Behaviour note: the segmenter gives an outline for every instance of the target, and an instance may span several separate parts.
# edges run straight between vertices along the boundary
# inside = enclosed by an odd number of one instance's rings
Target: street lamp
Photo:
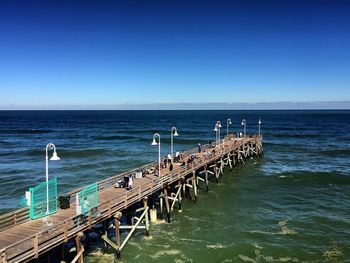
[[[60,159],[57,154],[55,145],[51,143],[48,143],[46,147],[46,193],[47,209],[46,214],[49,214],[49,195],[48,178],[48,150],[50,149],[54,151],[52,157],[49,159],[55,161]]]
[[[214,131],[216,132],[216,144],[217,146],[219,142],[220,145],[220,129],[222,126],[221,127],[221,122],[219,121],[217,121],[215,125]]]
[[[220,121],[217,121],[218,127],[218,139],[220,145],[221,130],[221,128],[222,126]]]
[[[215,145],[217,145],[218,137],[218,130],[217,125],[215,125],[214,130],[216,133]]]
[[[227,137],[228,135],[228,129],[229,125],[233,124],[232,123],[230,118],[228,118],[227,121]]]
[[[241,125],[244,126],[244,139],[246,136],[246,119],[242,119],[242,121]]]
[[[158,156],[158,164],[159,168],[158,173],[159,173],[159,177],[161,177],[161,165],[160,150],[160,134],[158,133],[154,133],[153,138],[153,142],[150,144],[154,146],[158,145],[158,151],[159,149]],[[158,144],[156,141],[156,137],[158,137]]]
[[[262,123],[260,118],[259,117],[258,123],[259,127],[258,132],[260,138],[261,132],[261,127],[260,127]]]
[[[171,161],[173,164],[173,136],[178,136],[177,129],[176,127],[172,127],[171,130]]]

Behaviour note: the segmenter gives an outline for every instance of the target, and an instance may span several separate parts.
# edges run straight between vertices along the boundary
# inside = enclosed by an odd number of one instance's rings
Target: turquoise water
[[[208,194],[202,186],[199,192],[197,205],[186,198],[182,213],[174,210],[171,224],[151,225],[151,238],[146,239],[142,231],[136,233],[122,252],[122,262],[350,262],[350,111],[207,111],[93,112],[4,112],[0,113],[0,174],[1,178],[0,209],[4,212],[20,206],[20,197],[28,187],[44,180],[44,148],[47,142],[55,142],[61,161],[50,163],[50,176],[57,176],[60,193],[93,182],[151,161],[156,161],[158,150],[150,146],[154,132],[160,132],[162,140],[162,156],[169,152],[170,127],[177,126],[180,136],[175,139],[175,149],[187,149],[216,138],[213,129],[217,119],[223,123],[222,135],[226,130],[225,120],[230,117],[234,124],[230,128],[231,132],[241,131],[240,119],[247,118],[248,133],[257,132],[257,119],[262,117],[265,155],[261,158],[248,161],[245,166],[241,165],[225,172],[218,184],[210,182]],[[114,262],[114,256],[110,249],[103,256],[100,241],[91,239],[93,249],[85,259],[88,262]]]
[[[211,182],[209,194],[203,187],[199,194],[197,205],[188,200],[184,203],[182,214],[175,210],[172,223],[152,225],[151,230],[151,239],[145,238],[142,231],[135,236],[126,247],[122,254],[122,262],[303,262],[346,262],[350,258],[349,225],[349,194],[342,195],[342,188],[337,185],[343,179],[337,178],[316,182],[317,178],[309,178],[305,180],[301,174],[291,175],[276,175],[262,174],[261,170],[268,164],[268,156],[260,160],[252,160],[245,166],[236,167],[231,173],[228,169],[217,185]],[[88,262],[98,262],[104,259],[108,262],[113,259],[113,251],[108,251],[105,255],[101,255],[101,251],[96,250],[87,257]]]

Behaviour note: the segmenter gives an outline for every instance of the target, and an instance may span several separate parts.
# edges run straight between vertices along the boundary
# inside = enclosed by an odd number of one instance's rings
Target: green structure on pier
[[[78,196],[81,208],[81,214],[88,215],[90,210],[90,209],[94,208],[98,206],[98,187],[97,183],[95,183],[93,184],[88,186],[78,193]]]
[[[57,212],[57,179],[53,178],[47,182],[40,183],[40,184],[33,188],[29,188],[30,196],[30,202],[29,206],[30,218],[32,220],[40,218]],[[46,197],[48,193],[48,198]]]

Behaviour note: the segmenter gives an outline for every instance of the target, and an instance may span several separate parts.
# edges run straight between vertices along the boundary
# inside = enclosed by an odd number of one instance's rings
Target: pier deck
[[[223,144],[216,147],[215,155],[207,156],[203,156],[203,152],[199,154],[191,164],[183,166],[175,164],[172,172],[167,169],[162,169],[160,178],[156,173],[152,174],[148,174],[143,177],[138,179],[134,179],[134,184],[132,189],[128,190],[124,188],[114,188],[115,182],[127,175],[133,173],[137,169],[118,175],[114,176],[98,182],[98,203],[97,212],[90,211],[90,214],[86,216],[76,215],[75,195],[81,188],[71,192],[70,208],[66,209],[59,209],[56,214],[30,221],[27,209],[22,209],[0,217],[0,251],[2,262],[18,262],[27,261],[33,259],[57,246],[66,242],[80,232],[91,229],[95,224],[112,217],[117,211],[121,211],[141,200],[162,189],[165,183],[171,184],[186,176],[203,168],[225,156],[229,156],[230,153],[240,150],[249,144],[254,144],[261,143],[261,138],[256,136],[245,138],[235,138],[231,136],[226,138]],[[183,158],[186,159],[191,152],[189,150]],[[149,164],[142,167],[145,168],[154,166],[154,164]],[[17,221],[15,217],[21,214],[21,219]],[[192,153],[197,152],[193,148]]]

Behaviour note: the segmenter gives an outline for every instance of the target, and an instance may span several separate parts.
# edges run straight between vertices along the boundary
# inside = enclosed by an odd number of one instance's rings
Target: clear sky
[[[128,104],[225,102],[234,103],[329,101],[350,101],[350,1],[284,1],[249,1],[174,1],[168,0],[150,1],[87,1],[31,1],[1,0],[0,8],[0,108],[81,107]]]

